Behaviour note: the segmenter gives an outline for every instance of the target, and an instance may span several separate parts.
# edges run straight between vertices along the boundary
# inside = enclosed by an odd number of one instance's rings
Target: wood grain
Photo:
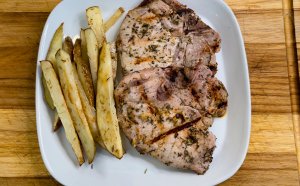
[[[248,0],[244,1],[230,0],[226,0],[227,4],[229,5],[231,9],[233,9],[235,13],[251,11],[256,10],[254,11],[261,10],[265,11],[272,10],[282,10],[282,3],[281,1],[273,0]]]
[[[23,1],[19,0],[0,0],[0,12],[47,12],[47,13],[52,11],[52,9],[61,1],[57,0],[27,0]]]
[[[0,47],[0,83],[0,108],[27,108],[34,109],[34,97],[35,79],[35,75],[37,52],[37,46],[33,47]]]
[[[297,55],[298,65],[300,62],[300,0],[295,0],[293,1],[294,15],[295,31],[296,38],[297,50]],[[300,66],[299,64],[298,66]]]
[[[286,58],[285,49],[285,44],[269,44],[245,43],[248,61],[250,77],[251,88],[252,104],[252,113],[290,113],[291,111],[289,85],[287,67],[285,62]]]
[[[297,47],[297,54],[298,58],[297,56],[298,64],[299,64],[300,64],[300,0],[295,0],[293,1],[294,15],[295,31]],[[300,65],[298,65],[299,67]]]
[[[300,137],[299,133],[300,131],[300,117],[299,113],[300,109],[299,90],[299,67],[297,59],[297,51],[295,33],[294,11],[293,6],[293,1],[291,0],[283,0],[283,11],[285,30],[286,43],[287,59],[288,68],[289,76],[291,100],[294,131],[295,142],[298,160],[298,168],[300,171]]]
[[[298,181],[298,174],[297,169],[294,164],[295,161],[297,161],[295,156],[288,153],[276,153],[272,154],[260,153],[249,153],[246,158],[245,162],[239,171],[228,181],[223,183],[222,185],[297,185]]]
[[[244,37],[250,75],[252,103],[252,130],[248,154],[242,167],[234,176],[223,184],[228,185],[299,185],[299,171],[297,165],[297,157],[294,136],[298,142],[300,133],[293,125],[293,116],[299,114],[298,106],[293,95],[299,95],[296,78],[294,66],[288,65],[289,55],[287,51],[285,29],[283,1],[277,0],[225,0],[233,10],[237,17]],[[51,178],[44,165],[40,155],[36,132],[34,102],[35,70],[38,46],[43,27],[49,13],[59,1],[55,0],[38,0],[34,1],[8,0],[0,0],[0,117],[0,185],[59,185],[55,180]],[[298,47],[298,60],[300,48],[300,0],[294,0],[295,30]]]
[[[0,178],[0,185],[3,186],[15,186],[19,185],[26,186],[56,186],[61,185],[53,179],[51,178]]]
[[[27,109],[0,109],[0,164],[0,177],[31,177],[50,176],[46,169],[41,158],[38,144],[37,137],[35,121],[35,111]]]
[[[288,73],[287,59],[283,11],[283,1],[240,1],[231,0],[227,1],[237,16],[244,37],[247,53],[251,85],[252,107],[252,130],[250,144],[248,154],[246,160],[241,168],[236,175],[223,184],[227,185],[299,185],[299,173],[297,165],[297,160],[295,144],[291,97],[290,84]],[[281,178],[284,174],[284,179]]]
[[[298,72],[294,71],[293,77],[294,82],[294,86],[292,90],[292,93],[296,96],[292,96],[294,97],[293,111],[294,110],[293,114],[295,119],[298,122],[295,122],[295,138],[297,143],[296,143],[298,159],[298,167],[300,167],[300,96],[299,83],[300,55],[300,0],[294,0],[293,3],[294,17],[296,44],[297,49],[295,52],[297,53],[295,57],[297,62],[298,68]]]
[[[31,12],[24,12],[20,13],[10,12],[0,12],[0,31],[1,29],[0,42],[2,47],[32,47],[36,48],[38,46],[43,27],[49,13]]]
[[[264,44],[285,43],[284,29],[283,25],[282,12],[281,10],[266,11],[260,10],[249,11],[249,10],[245,12],[236,13],[236,16],[240,24],[244,39],[244,42],[248,44],[254,43],[259,44]]]
[[[292,117],[288,114],[253,114],[252,119],[252,126],[250,143],[248,153],[289,153],[295,155],[295,149],[294,136],[292,122]],[[290,122],[290,125],[286,124]],[[293,162],[296,163],[298,162]]]

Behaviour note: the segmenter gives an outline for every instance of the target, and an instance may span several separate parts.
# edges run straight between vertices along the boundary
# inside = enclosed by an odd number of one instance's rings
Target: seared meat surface
[[[219,51],[220,39],[219,34],[212,29],[200,20],[200,18],[191,10],[173,0],[152,0],[150,1],[144,1],[141,6],[129,11],[121,27],[118,42],[118,52],[125,74],[136,71],[139,71],[146,68],[175,66],[180,67],[192,67],[200,63],[207,65],[215,72],[217,68],[214,53]]]
[[[201,125],[196,124],[190,127],[169,135],[152,144],[150,148],[148,148],[152,150],[148,153],[152,156],[158,159],[167,165],[175,167],[179,167],[183,169],[189,169],[201,174],[205,173],[209,166],[212,160],[212,154],[215,148],[215,142],[216,138],[211,132],[207,131],[203,131]]]
[[[220,117],[225,114],[227,107],[227,92],[223,84],[214,76],[217,71],[217,64],[215,55],[220,49],[220,39],[219,34],[204,23],[200,19],[194,12],[175,0],[145,0],[142,4],[128,13],[122,24],[117,43],[117,53],[125,75],[115,90],[115,97],[119,122],[123,131],[134,147],[142,154],[149,154],[168,165],[179,168],[192,170],[199,174],[205,173],[211,161],[216,139],[214,135],[208,131],[213,122],[213,117]]]
[[[194,70],[185,69],[171,68],[169,67],[164,69],[160,68],[155,68],[147,69],[137,72],[132,73],[124,77],[115,91],[116,102],[118,106],[118,112],[119,120],[127,122],[121,122],[121,126],[126,135],[139,150],[141,153],[148,150],[140,147],[140,144],[149,144],[155,139],[161,136],[169,131],[194,121],[199,120],[197,123],[202,130],[206,130],[212,125],[212,116],[222,116],[226,110],[227,100],[227,93],[222,83],[212,76],[212,72],[205,65],[198,65]]]
[[[214,77],[212,71],[206,66],[201,64],[193,69],[188,68],[182,69],[169,67],[164,69],[160,68],[153,68],[131,73],[124,77],[115,91],[117,110],[121,128],[132,144],[142,154],[148,153],[159,159],[163,162],[176,167],[187,168],[191,165],[190,169],[202,174],[208,167],[210,161],[202,161],[201,156],[210,152],[207,158],[211,160],[211,156],[214,148],[214,136],[206,130],[212,125],[214,115],[216,117],[224,115],[227,105],[227,93],[225,88],[221,82]],[[190,128],[196,127],[198,129],[194,131],[195,136],[194,140],[196,144],[188,147],[188,150],[183,149],[171,148],[172,145],[184,145],[183,141],[188,139],[187,134]],[[191,156],[194,161],[183,161],[185,157],[178,157],[177,161],[175,156],[169,156],[170,151],[178,153],[185,153],[185,156]],[[185,137],[174,138],[174,135],[178,133]]]

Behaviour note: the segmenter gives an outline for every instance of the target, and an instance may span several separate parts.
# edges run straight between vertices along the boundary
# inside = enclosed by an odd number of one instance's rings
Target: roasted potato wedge
[[[99,48],[96,37],[94,31],[90,28],[86,29],[85,30],[85,37],[87,45],[87,53],[89,60],[91,73],[94,87],[94,90],[96,90],[97,78],[98,65],[99,55]]]
[[[59,117],[61,118],[62,124],[65,130],[66,137],[69,143],[70,143],[80,165],[84,164],[84,159],[80,144],[80,142],[76,133],[71,116],[66,104],[59,82],[53,67],[52,68],[51,62],[47,61],[42,61],[41,64],[42,71],[44,75],[47,85],[49,88],[50,93],[53,100],[54,105],[57,110]]]
[[[96,100],[98,128],[99,128],[103,142],[107,150],[111,153],[116,157],[120,159],[123,156],[124,152],[122,145],[122,141],[121,139],[116,111],[114,99],[114,88],[113,81],[112,64],[110,50],[110,46],[104,41],[100,56],[100,61],[98,73],[97,92]]]
[[[46,58],[46,60],[50,61],[51,62],[56,73],[58,72],[56,63],[55,54],[56,54],[58,50],[62,48],[63,38],[63,22],[58,28],[55,33],[51,41]]]
[[[81,39],[77,39],[75,42],[74,49],[74,60],[77,66],[77,71],[81,84],[88,99],[89,103],[92,107],[95,107],[95,94],[93,84],[92,76],[91,74],[89,62],[83,59],[82,51],[81,47],[82,43],[82,40]]]
[[[81,45],[81,55],[83,60],[89,63],[89,59],[87,53],[87,45],[86,40],[85,33],[84,29],[81,29],[80,33]]]
[[[58,111],[55,111],[54,116],[53,127],[53,131],[57,131],[61,126],[61,121],[57,112]]]
[[[57,73],[56,62],[55,57],[55,53],[62,47],[63,31],[63,22],[57,29],[55,33],[54,34],[49,47],[46,59],[47,60],[51,62],[53,66],[56,73]],[[44,93],[45,99],[47,103],[51,109],[54,109],[53,101],[51,97],[47,86],[44,79],[44,76],[42,76],[42,81],[44,89]]]
[[[94,159],[96,151],[96,147],[85,115],[84,114],[83,107],[80,98],[77,86],[76,85],[73,68],[69,55],[63,50],[59,50],[56,55],[57,64],[60,80],[61,85],[63,90],[67,105],[70,111],[74,124],[75,128],[77,132],[87,157],[89,163],[92,163]]]
[[[73,48],[74,48],[72,39],[68,36],[67,36],[64,41],[62,47],[63,50],[68,53],[71,59],[72,62],[74,60],[73,55]]]
[[[101,138],[98,128],[96,120],[96,111],[94,107],[90,105],[87,97],[82,86],[78,76],[75,64],[73,64],[73,68],[74,72],[75,82],[78,89],[79,94],[82,104],[84,113],[87,119],[90,129],[92,135],[95,142],[96,142],[101,146],[104,148],[105,147]]]
[[[105,39],[105,35],[103,19],[101,10],[100,9],[98,6],[95,6],[91,7],[86,10],[86,14],[89,27],[93,30],[97,39],[99,49],[100,48],[102,47],[102,44]]]
[[[119,19],[125,11],[123,7],[119,7],[121,8],[118,8],[110,18],[105,22],[104,27],[106,33]]]
[[[49,89],[48,89],[46,81],[43,74],[42,75],[42,82],[44,90],[44,97],[48,105],[51,109],[55,109],[53,101],[51,97],[51,95]]]

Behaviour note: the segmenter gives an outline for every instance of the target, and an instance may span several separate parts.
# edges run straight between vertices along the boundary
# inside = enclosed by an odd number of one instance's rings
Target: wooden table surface
[[[228,185],[299,185],[299,178],[300,142],[299,83],[300,41],[300,0],[226,0],[237,16],[245,41],[250,75],[252,102],[252,126],[250,146],[244,164],[234,176],[223,184]],[[46,169],[41,158],[37,138],[35,116],[35,72],[38,46],[43,27],[49,13],[59,1],[55,0],[0,0],[0,131],[0,185],[59,185],[56,181],[52,178]]]

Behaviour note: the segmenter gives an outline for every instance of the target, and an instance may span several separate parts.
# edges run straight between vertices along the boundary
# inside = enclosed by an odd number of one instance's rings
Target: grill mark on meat
[[[142,27],[143,28],[149,29],[148,28],[148,27],[143,26],[148,24],[147,23],[147,22],[150,23],[155,19],[158,18],[160,18],[160,16],[152,13],[150,14],[143,15],[136,20],[141,21],[145,21],[146,23],[147,24],[143,24]]]
[[[150,113],[156,115],[156,109],[155,109],[151,106],[149,106]]]
[[[140,57],[142,58],[137,58],[134,62],[134,64],[138,64],[145,63],[150,61],[154,61],[154,59],[152,58],[148,58],[150,57],[146,58]]]
[[[172,129],[167,132],[162,134],[157,137],[156,137],[149,143],[151,144],[156,142],[168,135],[175,133],[175,134],[181,131],[182,130],[183,130],[192,126],[196,123],[201,120],[201,118],[197,118],[196,120],[189,122],[183,125],[176,128]]]

